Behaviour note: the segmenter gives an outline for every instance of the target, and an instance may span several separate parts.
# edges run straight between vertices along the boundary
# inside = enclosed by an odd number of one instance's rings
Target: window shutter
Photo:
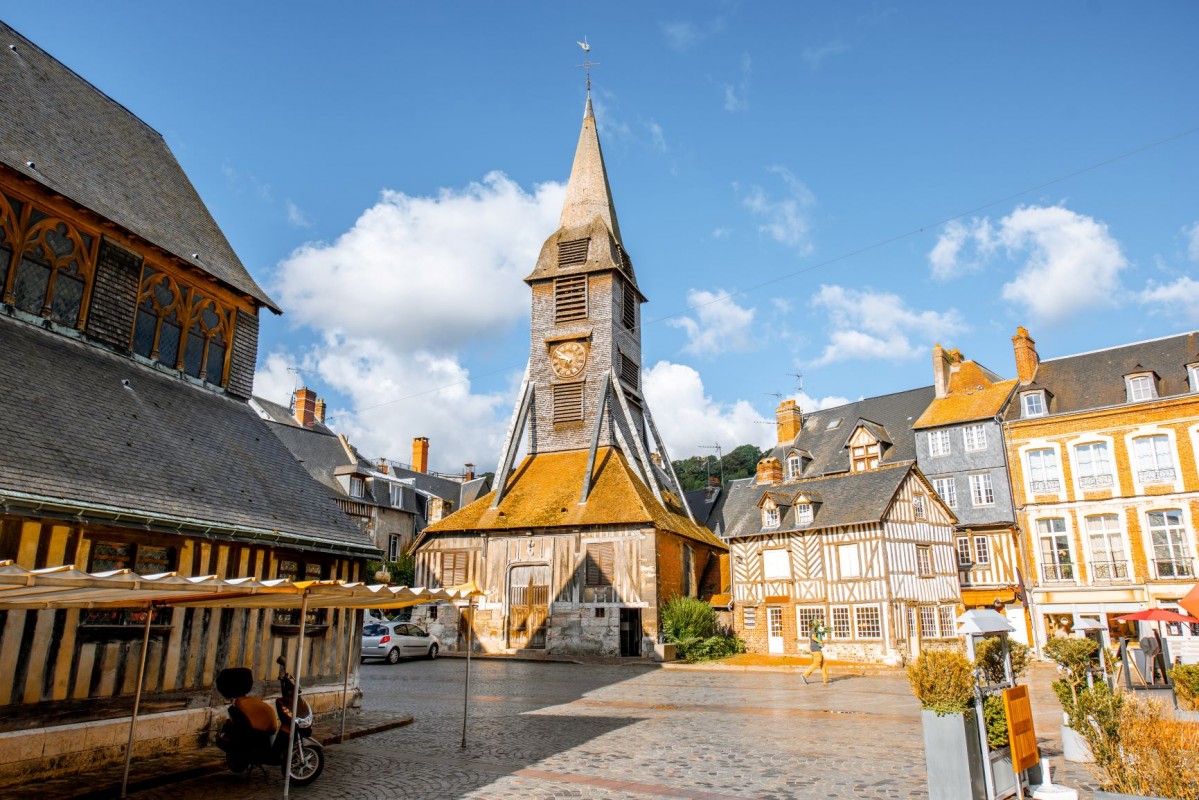
[[[627,283],[623,284],[622,298],[623,302],[622,313],[622,321],[625,328],[631,330],[636,327],[636,310],[637,302],[635,292],[631,284]]]
[[[612,576],[614,572],[614,545],[610,543],[599,543],[595,544],[588,544],[586,548],[586,586],[608,586],[612,584]]]
[[[461,584],[466,582],[468,578],[469,552],[458,550],[456,551],[445,551],[442,555],[442,582],[443,588]]]
[[[558,268],[585,264],[587,260],[589,239],[581,239],[558,243]]]
[[[583,382],[567,384],[561,384],[552,386],[553,402],[553,419],[554,423],[579,422],[583,421]]]
[[[622,353],[620,357],[621,361],[621,379],[632,388],[637,389],[639,385],[639,371],[637,363]]]
[[[555,324],[576,320],[587,319],[588,313],[587,277],[583,275],[556,278],[554,282]]]

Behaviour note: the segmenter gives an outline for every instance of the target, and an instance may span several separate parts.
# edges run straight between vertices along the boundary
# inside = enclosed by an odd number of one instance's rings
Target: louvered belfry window
[[[614,545],[610,542],[603,543],[587,544],[586,549],[586,587],[611,586],[614,570]]]
[[[637,363],[622,352],[620,357],[621,369],[621,379],[633,389],[637,389],[639,384],[639,372]]]
[[[565,277],[556,278],[554,282],[554,316],[555,324],[578,320],[587,319],[588,312],[587,275],[576,275]]]
[[[573,422],[579,422],[583,420],[583,382],[556,385],[552,387],[553,397],[553,419],[554,423]]]
[[[463,584],[468,580],[469,560],[469,552],[464,550],[449,550],[442,553],[441,583],[443,588]]]
[[[558,243],[558,268],[581,265],[585,264],[587,260],[589,240],[587,238]]]
[[[623,283],[623,297],[622,320],[624,327],[629,330],[633,330],[636,326],[636,311],[637,301],[635,291],[630,283]]]

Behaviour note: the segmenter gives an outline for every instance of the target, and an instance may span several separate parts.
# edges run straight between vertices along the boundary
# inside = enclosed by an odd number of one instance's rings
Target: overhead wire
[[[1199,124],[1192,127],[1081,168],[929,223],[918,226],[804,267],[783,273],[736,291],[726,292],[704,301],[691,304],[678,311],[652,318],[633,329],[637,334],[646,327],[676,318],[707,306],[745,296],[762,289],[804,274],[813,272],[923,233],[932,228],[938,228],[947,224],[1105,167],[1199,132]],[[521,368],[519,364],[513,364],[478,373],[469,378],[362,407],[339,416],[356,416],[365,412],[468,384],[472,381]]]

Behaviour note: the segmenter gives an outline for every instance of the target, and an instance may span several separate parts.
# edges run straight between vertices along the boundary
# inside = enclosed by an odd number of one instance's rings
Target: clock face
[[[552,368],[555,375],[561,378],[570,378],[579,375],[586,365],[587,353],[585,346],[576,340],[559,344],[553,347],[550,354]]]

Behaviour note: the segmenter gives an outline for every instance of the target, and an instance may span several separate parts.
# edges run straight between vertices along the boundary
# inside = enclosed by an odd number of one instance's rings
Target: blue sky
[[[263,318],[257,391],[282,402],[299,375],[329,401],[333,423],[368,455],[407,460],[412,436],[430,436],[435,469],[494,464],[528,350],[526,276],[545,237],[554,231],[586,96],[576,40],[586,35],[594,48],[593,96],[622,232],[644,294],[646,394],[675,458],[706,444],[769,443],[777,393],[795,397],[801,371],[805,408],[931,384],[929,348],[938,340],[1008,377],[1014,373],[1009,337],[1025,324],[1047,358],[1199,327],[1199,110],[1197,103],[1199,4],[1090,2],[1045,3],[357,3],[168,4],[143,2],[26,4],[5,9],[3,19],[161,131],[247,266],[287,313]]]

